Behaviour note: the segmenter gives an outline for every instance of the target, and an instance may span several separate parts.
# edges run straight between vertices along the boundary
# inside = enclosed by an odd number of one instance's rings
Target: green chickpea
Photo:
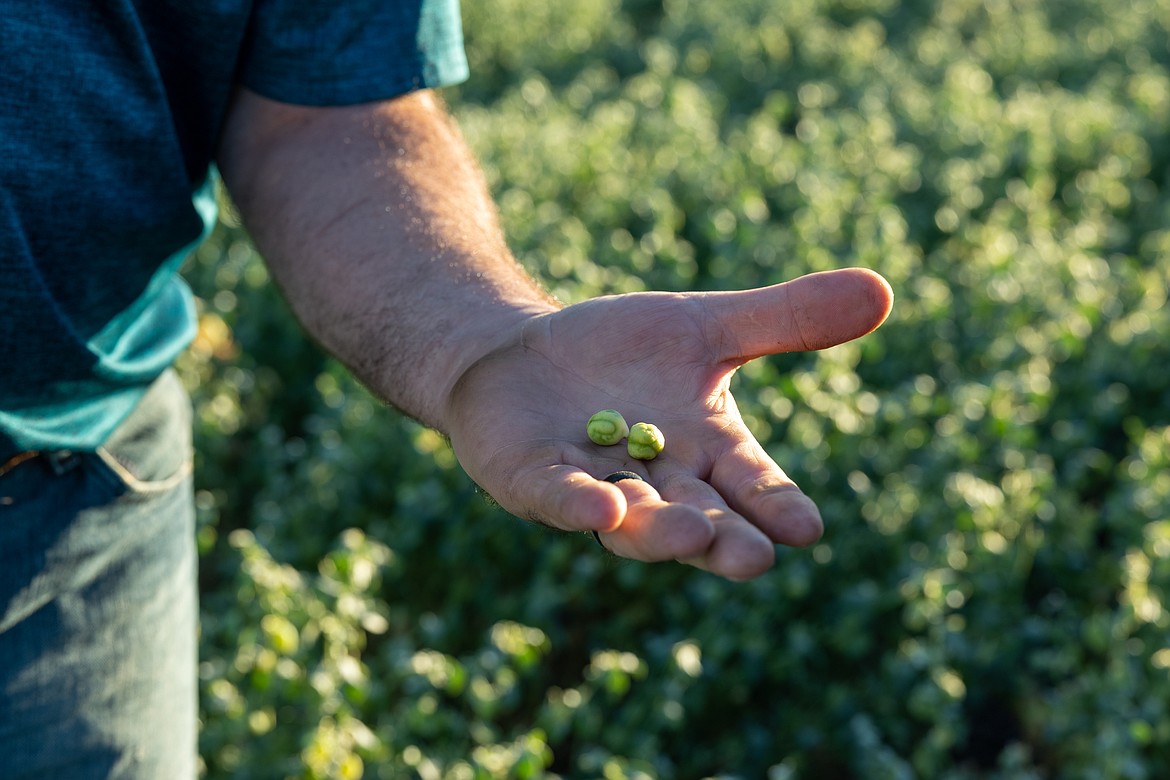
[[[627,447],[629,455],[634,458],[642,460],[651,460],[664,450],[665,442],[662,432],[654,425],[642,422],[638,422],[630,429]]]
[[[607,446],[619,443],[630,431],[628,424],[618,411],[611,409],[606,409],[597,412],[589,418],[586,428],[587,435],[594,443]]]

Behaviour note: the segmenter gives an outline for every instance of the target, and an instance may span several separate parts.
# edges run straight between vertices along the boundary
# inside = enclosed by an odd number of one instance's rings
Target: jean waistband
[[[0,428],[0,471],[13,460],[23,460],[23,456],[33,457],[39,454],[62,453],[67,453],[70,448],[50,448],[40,451],[30,451],[17,445],[10,435]],[[173,368],[169,368],[151,382],[142,387],[140,394],[135,402],[135,411],[143,400],[151,391],[164,385],[168,381],[173,384],[178,382],[177,376],[171,376],[175,373]]]

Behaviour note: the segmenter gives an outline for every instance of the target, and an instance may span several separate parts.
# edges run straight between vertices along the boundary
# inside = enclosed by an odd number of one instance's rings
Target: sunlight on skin
[[[680,560],[732,579],[749,579],[771,568],[775,544],[808,545],[820,538],[823,526],[817,509],[747,431],[729,390],[730,375],[743,363],[762,355],[829,347],[869,333],[886,319],[893,301],[889,287],[880,276],[859,268],[809,275],[779,286],[723,293],[643,293],[594,299],[527,322],[520,339],[473,365],[456,386],[450,413],[452,445],[468,473],[512,513],[561,529],[600,532],[605,546],[619,555],[645,561]],[[582,433],[580,421],[599,408],[616,408],[630,419],[655,420],[670,443],[664,454],[652,461],[635,461],[622,448],[596,446]],[[603,482],[603,476],[619,469],[635,470],[648,481]],[[482,411],[511,408],[515,415]]]

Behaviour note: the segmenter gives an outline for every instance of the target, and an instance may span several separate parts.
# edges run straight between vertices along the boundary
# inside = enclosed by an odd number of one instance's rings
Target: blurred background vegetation
[[[300,333],[232,215],[186,267],[203,309],[201,335],[180,365],[197,403],[199,543],[202,554],[202,753],[209,778],[831,778],[1170,778],[1170,370],[1170,4],[1164,0],[726,0],[465,1],[464,16],[473,78],[445,94],[484,165],[516,255],[566,303],[620,290],[740,289],[839,266],[866,265],[887,276],[898,298],[889,323],[857,344],[752,362],[737,375],[737,399],[756,435],[823,509],[828,531],[813,549],[780,551],[775,571],[749,584],[730,584],[679,565],[641,565],[605,557],[589,539],[531,527],[482,501],[440,437],[378,404]]]

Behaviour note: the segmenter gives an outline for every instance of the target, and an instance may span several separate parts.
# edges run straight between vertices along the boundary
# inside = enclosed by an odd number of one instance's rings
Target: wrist
[[[506,350],[523,344],[525,331],[539,321],[560,309],[561,305],[550,299],[546,301],[532,301],[493,306],[491,311],[478,311],[451,329],[434,352],[426,372],[430,377],[415,409],[405,408],[420,421],[449,436],[453,415],[452,404],[462,381],[477,365]]]

